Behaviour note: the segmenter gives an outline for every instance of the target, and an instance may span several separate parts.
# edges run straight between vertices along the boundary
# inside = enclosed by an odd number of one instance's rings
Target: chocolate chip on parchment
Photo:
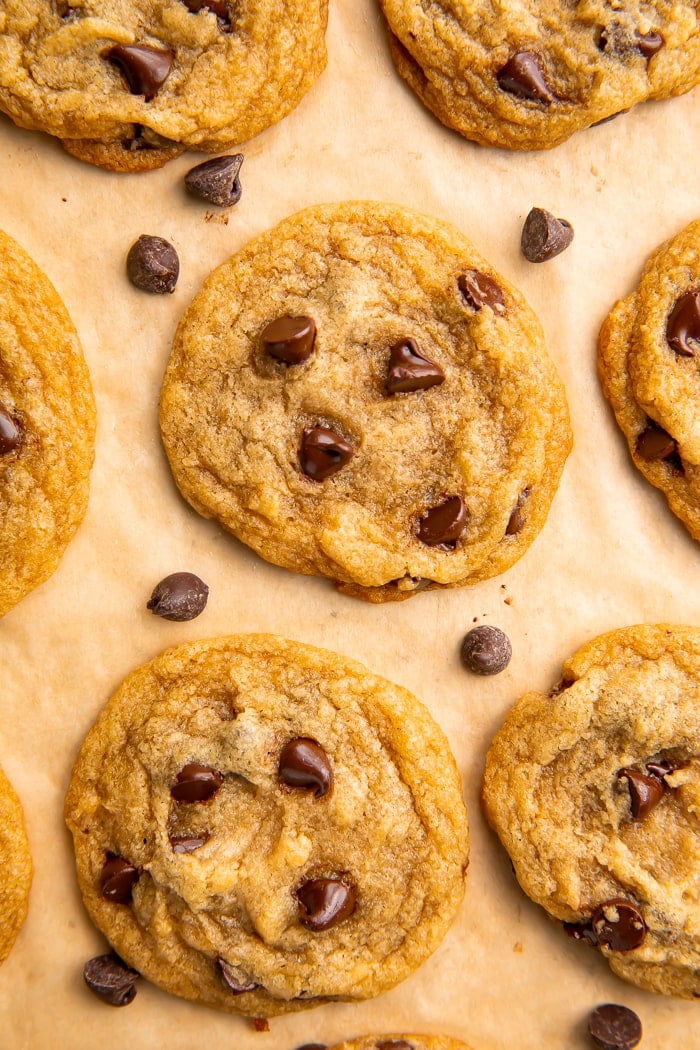
[[[159,236],[141,235],[128,251],[126,266],[128,277],[132,284],[141,290],[154,294],[173,293],[179,274],[179,258],[173,245]]]
[[[533,207],[526,218],[521,235],[521,252],[527,260],[534,263],[539,263],[550,260],[562,252],[571,244],[574,234],[573,228],[567,220],[556,217],[547,210],[537,207]]]
[[[333,777],[331,765],[326,753],[316,741],[310,738],[295,738],[285,744],[280,754],[278,772],[280,781],[287,786],[312,789],[316,798],[320,798],[328,793],[332,785]]]
[[[86,984],[95,995],[107,1004],[118,1007],[125,1006],[132,1002],[136,994],[135,984],[140,978],[140,974],[125,964],[116,953],[112,952],[92,958],[84,965],[83,976]]]
[[[295,895],[298,903],[299,920],[304,927],[314,932],[326,931],[350,916],[354,912],[356,901],[356,893],[354,887],[341,878],[316,878],[307,881],[300,886]]]
[[[700,290],[696,289],[687,292],[677,300],[669,316],[666,331],[666,338],[671,348],[677,353],[682,356],[694,357],[700,348]]]
[[[460,496],[451,496],[440,503],[428,509],[419,520],[418,527],[418,538],[426,545],[439,547],[444,550],[453,550],[467,523],[468,513],[464,502]]]
[[[642,1036],[642,1028],[640,1020],[634,1011],[622,1005],[607,1003],[597,1007],[591,1012],[588,1023],[588,1031],[595,1044],[605,1050],[631,1050],[639,1044]]]
[[[663,36],[657,32],[652,30],[644,34],[637,31],[635,35],[637,48],[646,59],[650,59],[663,48],[665,42]]]
[[[674,438],[658,425],[649,420],[648,424],[643,432],[638,436],[635,447],[638,454],[646,461],[652,462],[666,459],[676,451],[677,444]]]
[[[242,190],[239,174],[244,158],[243,153],[212,158],[191,168],[184,177],[185,185],[190,192],[204,200],[219,207],[229,207],[235,205],[241,198]]]
[[[457,283],[460,293],[471,308],[477,311],[481,310],[484,306],[488,307],[496,313],[500,315],[505,313],[505,303],[502,291],[498,284],[489,276],[479,271],[471,270],[459,275]]]
[[[473,673],[481,675],[494,675],[500,673],[508,664],[512,655],[512,647],[507,635],[499,628],[489,625],[481,625],[470,630],[465,636],[461,644],[460,653],[462,664]]]
[[[0,456],[16,450],[21,445],[23,434],[22,429],[17,421],[6,408],[2,402],[0,402]]]
[[[135,95],[143,95],[146,102],[151,101],[159,91],[167,79],[171,71],[175,54],[169,49],[158,48],[148,45],[132,45],[116,44],[103,53],[108,60],[119,67],[125,76],[131,93]]]
[[[312,317],[302,316],[284,316],[276,319],[269,323],[263,330],[260,337],[263,349],[272,357],[289,365],[301,364],[311,356],[314,347],[316,332],[316,326]]]
[[[177,801],[186,803],[205,802],[212,798],[220,788],[223,781],[222,773],[211,767],[197,763],[188,763],[178,772],[175,783],[170,789],[171,797]]]
[[[524,50],[512,55],[497,74],[497,81],[501,89],[516,96],[527,100],[541,102],[547,105],[556,100],[547,83],[541,57],[534,52]]]
[[[659,803],[667,790],[662,780],[654,775],[646,775],[632,768],[625,767],[619,770],[616,777],[626,780],[630,798],[630,806],[633,820],[643,820]]]
[[[591,926],[599,945],[607,946],[610,950],[623,952],[630,951],[640,946],[645,939],[647,928],[640,910],[630,901],[623,898],[614,898],[598,906],[592,915]]]
[[[131,900],[133,887],[138,881],[140,873],[136,867],[121,857],[108,853],[101,875],[100,886],[100,893],[103,898],[114,903],[123,904],[127,903]]]
[[[156,585],[146,606],[150,610],[156,615],[164,619],[179,622],[192,620],[202,613],[207,603],[209,588],[197,575],[187,572],[177,572],[167,576]]]
[[[299,457],[301,467],[304,474],[316,482],[322,482],[342,469],[352,458],[356,449],[337,432],[329,427],[318,426],[311,428],[305,428],[303,432]]]
[[[240,995],[254,990],[260,986],[245,975],[237,968],[228,963],[223,959],[219,957],[216,961],[216,965],[222,980],[230,992],[234,995]]]
[[[410,392],[427,389],[443,382],[446,377],[441,367],[421,354],[415,341],[409,337],[398,341],[391,347],[388,373],[385,383],[386,390],[390,393]]]
[[[194,852],[206,844],[209,838],[209,834],[205,832],[199,835],[189,835],[185,834],[177,835],[170,835],[169,839],[173,852],[179,854],[186,854]]]

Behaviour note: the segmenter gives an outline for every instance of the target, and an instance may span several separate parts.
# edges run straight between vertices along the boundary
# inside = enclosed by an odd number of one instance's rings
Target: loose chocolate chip
[[[420,354],[416,342],[410,337],[399,341],[391,347],[389,366],[385,387],[389,393],[410,392],[426,389],[442,383],[445,378],[442,368],[429,359]]]
[[[108,853],[107,858],[102,870],[100,886],[101,896],[105,899],[118,904],[128,903],[131,899],[133,887],[139,879],[139,873],[138,869],[121,857]]]
[[[516,505],[510,516],[509,520],[506,527],[505,534],[510,536],[517,535],[523,528],[525,521],[525,517],[523,509],[531,489],[527,488],[519,494]]]
[[[129,250],[126,264],[127,274],[132,284],[141,290],[154,294],[173,293],[179,274],[179,260],[175,248],[166,240],[160,237],[148,235],[141,235]]]
[[[632,950],[640,946],[645,939],[647,927],[640,910],[632,902],[622,898],[614,898],[600,905],[593,914],[591,924],[599,945],[607,946],[610,950],[623,952]]]
[[[355,911],[356,895],[354,887],[341,879],[333,878],[316,878],[303,883],[296,892],[299,920],[304,927],[315,932],[327,930],[349,917]]]
[[[296,738],[287,742],[281,750],[278,769],[279,778],[282,783],[291,787],[312,788],[316,799],[323,796],[331,789],[333,778],[332,769],[327,755],[323,749],[315,740],[308,738]]]
[[[500,88],[507,92],[528,100],[541,102],[548,105],[552,103],[555,99],[547,84],[541,58],[536,53],[526,50],[515,53],[497,73],[497,80]]]
[[[146,606],[150,610],[156,615],[167,620],[180,622],[192,620],[202,613],[207,603],[209,588],[198,576],[188,572],[179,572],[168,575],[156,585]]]
[[[186,803],[205,802],[212,798],[220,788],[223,780],[222,773],[211,767],[195,763],[189,763],[178,772],[175,783],[170,790],[171,797],[177,801]]]
[[[209,840],[209,834],[206,832],[200,835],[170,835],[169,840],[174,853],[183,854],[191,853],[202,847]]]
[[[559,218],[542,208],[534,207],[528,214],[523,227],[521,237],[521,251],[527,260],[534,263],[539,263],[550,260],[565,250],[573,240],[574,232],[572,226],[567,220]]]
[[[127,1005],[132,1002],[136,994],[136,983],[140,977],[139,973],[126,965],[115,953],[109,953],[92,958],[85,964],[83,974],[85,982],[92,992],[105,1003],[118,1007]]]
[[[3,404],[0,401],[0,455],[4,455],[17,449],[22,442],[22,430],[17,422]]]
[[[500,673],[508,664],[512,655],[512,649],[511,644],[506,634],[498,628],[490,625],[483,625],[471,629],[465,636],[462,642],[460,652],[461,660],[464,666],[473,673],[481,675],[494,675]]]
[[[130,92],[135,95],[143,95],[147,102],[152,100],[166,81],[171,71],[175,54],[169,49],[161,49],[146,45],[128,45],[118,44],[108,49],[104,54],[107,59],[121,69],[128,83]]]
[[[264,328],[261,334],[261,341],[264,351],[274,358],[290,365],[296,365],[304,362],[311,356],[314,347],[316,332],[315,321],[311,317],[303,316],[283,316],[272,321]]]
[[[643,34],[636,32],[636,46],[643,56],[648,59],[652,57],[663,48],[665,42],[660,33],[653,30]]]
[[[228,4],[225,0],[182,0],[190,12],[197,13],[203,9],[211,11],[218,18],[220,22],[230,24],[230,16]]]
[[[685,293],[676,303],[667,321],[666,335],[668,343],[675,352],[683,356],[694,357],[700,347],[700,290],[696,289]]]
[[[596,1045],[605,1050],[631,1050],[639,1044],[642,1036],[642,1027],[639,1017],[630,1009],[621,1005],[608,1003],[596,1007],[591,1013],[588,1023],[588,1031]]]
[[[662,780],[653,775],[646,775],[632,768],[624,767],[617,773],[618,778],[626,779],[630,797],[631,814],[634,820],[643,820],[660,802],[666,789]]]
[[[477,311],[481,310],[484,306],[488,307],[496,313],[505,314],[505,303],[502,291],[496,282],[487,275],[479,271],[471,270],[459,276],[458,281],[458,287],[462,295],[470,307]]]
[[[234,205],[241,199],[242,191],[239,174],[244,158],[242,154],[217,157],[199,164],[189,170],[184,177],[185,185],[190,192],[210,203],[220,207],[229,207]]]
[[[305,475],[317,482],[323,481],[340,471],[352,458],[356,449],[338,433],[331,428],[320,426],[312,428],[304,428],[299,456],[301,468]]]
[[[666,459],[676,451],[677,447],[676,441],[664,429],[649,421],[647,427],[638,437],[636,443],[636,451],[643,459],[650,462]]]
[[[216,963],[217,968],[224,983],[233,995],[240,995],[252,991],[260,986],[242,974],[238,968],[231,965],[221,958],[217,958]]]
[[[468,514],[465,504],[460,496],[453,496],[427,510],[420,520],[418,528],[418,538],[426,545],[439,547],[445,550],[453,550],[466,525]]]

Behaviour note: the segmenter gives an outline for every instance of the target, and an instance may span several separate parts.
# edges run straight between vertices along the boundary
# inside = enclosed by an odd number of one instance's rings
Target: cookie
[[[89,914],[124,962],[169,992],[233,1013],[263,1018],[336,1000],[362,1000],[399,983],[433,952],[452,921],[462,897],[467,858],[467,823],[457,770],[444,735],[418,700],[402,689],[335,654],[269,636],[242,636],[199,642],[170,649],[129,676],[114,695],[85,740],[73,772],[66,801],[66,821],[73,834],[80,888]]]
[[[443,1036],[394,1034],[390,1035],[370,1036],[358,1038],[343,1042],[327,1048],[327,1050],[469,1050],[465,1043]],[[298,1050],[306,1050],[303,1046]]]
[[[0,616],[13,607],[24,595],[52,574],[82,519],[87,506],[89,473],[93,458],[95,410],[88,372],[74,327],[54,287],[24,251],[7,235],[0,231]]]
[[[2,876],[0,883],[0,964],[8,956],[26,916],[32,873],[32,865],[20,801],[1,768],[0,771],[0,869]]]
[[[661,245],[646,263],[637,291],[616,304],[603,324],[599,339],[598,367],[602,386],[628,443],[632,459],[644,476],[665,494],[669,506],[695,539],[700,539],[700,376],[696,362],[700,353],[700,220],[696,220],[673,238]]]
[[[390,52],[399,74],[441,122],[479,144],[522,150],[545,149],[558,145],[576,131],[605,120],[645,100],[666,98],[689,91],[700,79],[700,34],[693,0],[677,3],[661,0],[645,4],[637,0],[621,5],[595,0],[577,4],[528,0],[523,4],[469,5],[460,0],[379,0],[389,29]]]
[[[518,701],[496,736],[487,755],[483,794],[487,816],[509,854],[523,891],[564,926],[569,936],[597,947],[617,975],[652,992],[700,999],[700,628],[663,625],[639,625],[607,633],[588,643],[564,664],[562,681],[547,696],[532,691]]]
[[[299,102],[326,66],[325,32],[328,0],[286,0],[281,13],[277,0],[64,0],[45,0],[27,5],[23,0],[6,0],[0,20],[0,109],[19,126],[46,132],[62,140],[68,152],[80,159],[114,171],[143,171],[160,166],[184,150],[218,151],[246,141],[287,115]]]
[[[565,393],[546,350],[539,322],[518,291],[488,265],[464,236],[446,223],[394,206],[370,201],[317,206],[291,217],[250,243],[209,277],[179,324],[163,384],[160,417],[163,441],[178,488],[199,513],[216,519],[265,559],[297,572],[329,577],[346,593],[373,601],[401,600],[421,589],[474,583],[504,571],[522,555],[544,524],[571,442]]]

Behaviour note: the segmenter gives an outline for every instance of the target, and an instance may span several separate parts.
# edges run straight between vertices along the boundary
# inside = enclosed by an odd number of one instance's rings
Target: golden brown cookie
[[[0,964],[8,956],[26,916],[32,873],[32,865],[20,801],[1,768],[0,771],[0,869],[2,876],[0,883]]]
[[[75,329],[53,286],[25,252],[8,236],[0,231],[0,616],[13,607],[24,595],[52,574],[83,517],[87,506],[89,474],[94,452],[95,411],[89,376]]]
[[[617,975],[651,991],[688,998],[700,998],[700,628],[663,625],[639,625],[605,634],[588,643],[564,664],[562,680],[549,695],[528,692],[512,709],[488,751],[483,791],[487,816],[508,852],[521,887],[575,938],[598,948]]]
[[[234,1013],[270,1017],[334,1000],[360,1000],[379,994],[405,978],[434,951],[452,921],[462,897],[467,859],[467,823],[457,770],[444,735],[418,700],[405,690],[332,653],[264,635],[224,638],[172,648],[130,675],[110,701],[85,740],[74,769],[66,801],[66,820],[73,834],[80,888],[90,916],[125,962],[169,992]]]
[[[254,240],[210,276],[178,327],[163,385],[160,416],[163,439],[177,485],[196,511],[216,519],[267,560],[298,572],[329,577],[345,592],[374,602],[407,598],[420,589],[471,584],[504,571],[523,554],[543,526],[571,443],[564,390],[546,350],[539,322],[518,291],[488,265],[464,236],[446,223],[394,206],[369,201],[317,206],[299,213]]]

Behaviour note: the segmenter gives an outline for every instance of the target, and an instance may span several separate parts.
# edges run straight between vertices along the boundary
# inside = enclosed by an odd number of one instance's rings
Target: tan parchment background
[[[56,285],[80,333],[95,388],[99,417],[96,460],[87,518],[55,575],[0,622],[0,759],[23,801],[36,869],[27,923],[0,974],[0,1046],[3,1050],[188,1049],[205,1044],[247,1050],[289,1050],[309,1040],[330,1043],[357,1033],[408,1030],[443,1032],[468,1041],[475,1050],[584,1050],[586,1013],[597,1003],[616,1000],[637,1009],[645,1029],[643,1048],[700,1049],[700,1005],[655,997],[618,981],[597,954],[569,941],[516,887],[507,859],[480,816],[478,793],[485,749],[509,705],[528,688],[553,685],[564,657],[597,632],[636,622],[668,620],[700,625],[699,549],[634,469],[595,379],[595,339],[600,322],[615,299],[631,291],[647,253],[700,213],[698,94],[642,107],[544,154],[511,155],[470,145],[438,124],[400,82],[391,65],[374,0],[332,0],[328,70],[295,113],[244,148],[243,197],[225,225],[206,219],[206,206],[185,196],[181,176],[199,157],[184,156],[157,173],[114,176],[72,160],[52,141],[0,121],[0,224],[27,249]],[[331,585],[271,567],[187,507],[174,489],[159,442],[155,406],[175,322],[208,271],[260,231],[305,205],[352,198],[391,200],[453,221],[497,268],[520,287],[538,313],[569,394],[576,443],[547,525],[524,559],[504,576],[470,589],[424,594],[402,604],[376,608],[337,595]],[[178,641],[248,630],[268,631],[340,651],[421,696],[448,734],[463,775],[473,841],[467,896],[459,918],[436,954],[404,985],[367,1004],[329,1006],[271,1022],[269,1034],[255,1034],[246,1022],[186,1003],[142,983],[134,1004],[120,1011],[100,1004],[82,985],[82,963],[105,945],[84,914],[75,884],[69,838],[62,824],[62,798],[80,740],[109,695],[130,669]],[[123,273],[126,251],[141,232],[168,237],[181,255],[181,276],[175,295],[158,299],[132,289]],[[163,575],[183,568],[200,574],[212,588],[206,613],[188,625],[162,622],[144,610],[151,588]],[[514,654],[508,670],[494,679],[473,678],[459,667],[458,642],[474,620],[500,625],[512,638]],[[573,222],[576,238],[567,253],[541,267],[526,263],[518,254],[521,223],[532,205],[543,206]]]

